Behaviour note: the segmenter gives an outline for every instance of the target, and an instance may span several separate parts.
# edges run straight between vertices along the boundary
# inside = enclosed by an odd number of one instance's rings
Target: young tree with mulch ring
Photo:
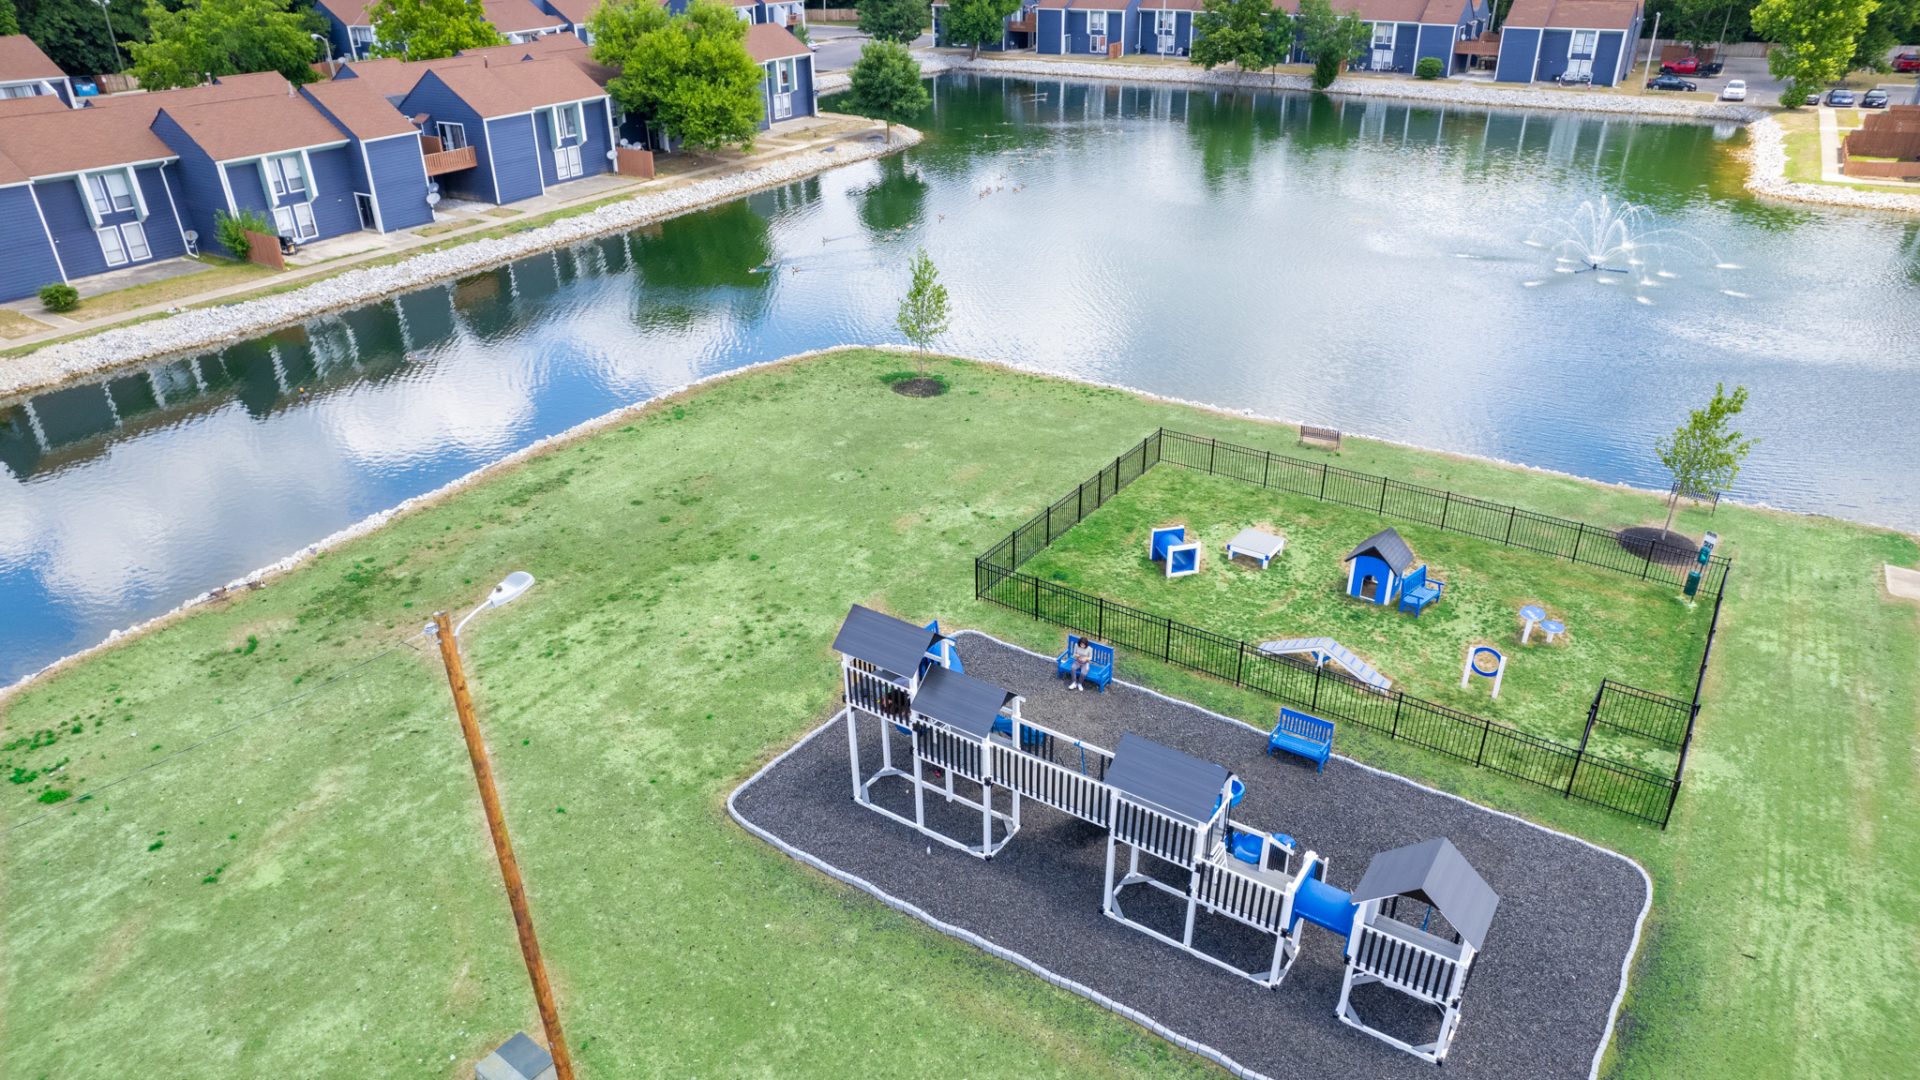
[[[949,329],[950,309],[948,290],[939,282],[937,270],[924,246],[916,250],[911,268],[912,278],[910,288],[901,301],[895,323],[904,336],[916,346],[919,352],[917,366],[920,376],[914,383],[938,383],[925,377],[926,353],[931,342]],[[896,390],[921,396],[916,390],[896,385]],[[940,391],[934,388],[927,396]]]
[[[1692,410],[1687,421],[1667,438],[1656,443],[1656,455],[1673,476],[1674,486],[1669,496],[1667,517],[1662,529],[1662,540],[1667,537],[1681,496],[1698,497],[1727,490],[1736,479],[1745,458],[1757,441],[1731,428],[1730,423],[1744,408],[1749,392],[1739,385],[1729,395],[1722,384],[1716,384],[1715,395],[1704,408]]]

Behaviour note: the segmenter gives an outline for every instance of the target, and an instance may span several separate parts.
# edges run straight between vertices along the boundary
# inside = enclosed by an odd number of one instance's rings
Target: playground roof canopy
[[[1358,556],[1370,553],[1382,559],[1395,574],[1405,575],[1412,567],[1416,560],[1409,546],[1396,530],[1389,527],[1362,542],[1347,555],[1342,562],[1350,561]]]
[[[1374,855],[1352,897],[1355,903],[1406,895],[1435,907],[1474,949],[1480,949],[1500,899],[1447,838],[1441,837]]]
[[[1131,733],[1124,733],[1106,774],[1106,782],[1137,801],[1147,802],[1197,823],[1210,820],[1230,774],[1224,767]]]
[[[912,708],[917,712],[984,741],[990,732],[1001,708],[1015,695],[994,684],[937,665],[931,668],[912,701]]]
[[[927,651],[941,636],[932,630],[919,627],[900,619],[854,604],[836,637],[833,648],[837,651],[872,664],[884,670],[907,677],[915,675]]]

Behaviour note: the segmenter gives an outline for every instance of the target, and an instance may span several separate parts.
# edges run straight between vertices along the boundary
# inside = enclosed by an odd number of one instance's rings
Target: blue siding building
[[[357,219],[363,228],[384,232],[424,225],[434,220],[427,197],[429,188],[419,131],[368,80],[340,79],[301,88],[300,94],[349,139],[346,154]]]
[[[295,93],[162,108],[153,129],[183,161],[193,158],[197,167],[182,170],[186,197],[196,216],[211,224],[216,212],[257,211],[269,218],[280,235],[305,243],[361,230],[349,150],[352,140],[308,99]],[[214,165],[210,177],[201,159]]]
[[[1037,9],[1036,52],[1053,55],[1109,56],[1116,45],[1123,53],[1131,50],[1128,41],[1138,41],[1137,18],[1141,0],[1040,0]]]
[[[1128,41],[1127,52],[1144,55],[1185,56],[1189,54],[1195,35],[1194,19],[1203,8],[1202,0],[1140,0],[1135,15],[1135,31]]]
[[[342,60],[364,60],[370,58],[377,39],[370,14],[371,0],[314,0],[314,7],[329,25],[328,39],[332,57]]]
[[[748,52],[766,71],[762,92],[764,109],[760,126],[763,130],[780,121],[816,114],[816,97],[814,87],[813,57],[810,49],[783,26],[761,23],[749,27],[745,43]]]
[[[1501,31],[1495,77],[1503,82],[1549,81],[1613,86],[1629,77],[1634,52],[1643,26],[1644,12],[1639,0],[1516,0]]]
[[[71,80],[31,39],[22,34],[0,36],[0,100],[45,96],[57,98],[63,105],[72,106],[75,100]]]
[[[426,72],[398,104],[402,115],[426,117],[423,129],[444,150],[472,147],[476,159],[474,166],[444,173],[437,178],[449,192],[466,199],[503,204],[538,196],[554,185],[611,171],[613,135],[607,92],[568,60],[532,60],[488,66],[443,66]]]
[[[44,285],[65,283],[68,279],[58,260],[30,184],[20,170],[9,161],[0,166],[0,237],[4,237],[6,258],[0,261],[0,299],[12,300],[32,296]]]

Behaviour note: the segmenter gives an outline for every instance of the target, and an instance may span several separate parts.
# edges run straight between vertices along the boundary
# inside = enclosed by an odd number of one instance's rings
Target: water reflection
[[[600,238],[245,342],[0,405],[0,680],[10,678],[579,420],[713,372],[828,344],[889,339],[907,254],[923,244],[934,254],[957,305],[949,348],[1405,440],[1644,484],[1659,483],[1650,443],[1720,378],[1752,386],[1749,427],[1766,442],[1741,485],[1745,496],[1920,528],[1920,498],[1884,478],[1920,472],[1920,441],[1904,412],[1920,391],[1920,358],[1897,345],[1920,336],[1920,228],[1879,218],[1757,203],[1742,197],[1725,132],[1616,118],[1491,112],[1300,95],[959,78],[938,81],[923,146],[619,236]],[[1601,195],[1642,204],[1742,266],[1737,297],[1686,279],[1661,288],[1656,307],[1635,306],[1630,290],[1523,287],[1544,272],[1528,232]]]

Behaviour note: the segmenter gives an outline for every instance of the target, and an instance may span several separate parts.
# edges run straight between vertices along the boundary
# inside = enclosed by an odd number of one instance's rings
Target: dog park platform
[[[1341,1022],[1334,1012],[1342,990],[1345,939],[1309,924],[1299,930],[1297,959],[1275,989],[1154,939],[1160,931],[1176,937],[1184,904],[1164,891],[1136,889],[1125,908],[1153,937],[1102,914],[1108,830],[1027,799],[1011,836],[996,818],[989,832],[991,859],[916,832],[912,781],[884,775],[866,788],[878,814],[849,797],[848,725],[839,713],[735,791],[729,805],[738,821],[783,850],[941,929],[1015,962],[1248,1076],[1431,1077],[1435,1067]],[[970,677],[1020,696],[1020,716],[1050,732],[1050,759],[1071,766],[1078,742],[1117,748],[1128,733],[1221,767],[1246,785],[1233,819],[1287,834],[1328,861],[1327,883],[1353,890],[1374,855],[1444,836],[1499,895],[1483,952],[1474,957],[1445,1071],[1486,1078],[1587,1077],[1606,1042],[1624,972],[1651,894],[1640,869],[1616,854],[1336,756],[1317,774],[1310,762],[1266,755],[1267,732],[1115,679],[1106,694],[1069,692],[1056,676],[1054,660],[969,631],[952,636]],[[1433,1037],[1436,1009],[1374,984],[1353,988],[1352,1002],[1371,1024],[1411,1044]],[[1218,915],[1202,913],[1193,940],[1246,971],[1266,968],[1275,940]],[[925,822],[949,836],[982,841],[980,809],[924,793]],[[912,759],[910,741],[891,723],[856,726],[862,759],[879,761],[884,737],[896,762]],[[1184,890],[1180,875],[1150,871]]]

